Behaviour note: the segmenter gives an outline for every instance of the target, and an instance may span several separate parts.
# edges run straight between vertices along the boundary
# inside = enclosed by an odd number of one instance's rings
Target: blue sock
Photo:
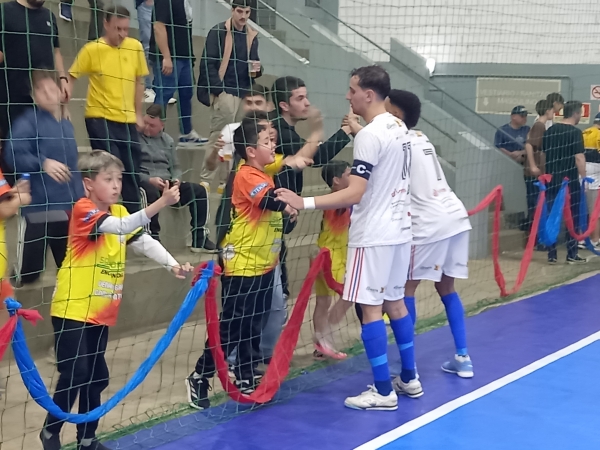
[[[445,307],[448,320],[454,338],[456,349],[456,354],[460,356],[468,356],[466,336],[464,313],[464,309],[458,293],[454,292],[453,293],[440,297]]]
[[[372,368],[374,379],[374,383],[380,395],[386,396],[390,394],[392,390],[392,386],[391,382],[387,356],[387,333],[384,321],[381,320],[362,325],[362,339],[365,347],[366,353]]]
[[[407,309],[414,325],[416,324],[417,314],[416,310],[415,297],[406,297],[408,296],[404,297],[404,302]]]
[[[400,376],[403,382],[407,383],[408,382],[416,377],[415,365],[414,342],[413,344],[414,334],[414,327],[411,316],[409,314],[403,318],[395,320],[390,320],[390,325],[392,329],[398,346],[400,351],[402,366],[402,371]]]

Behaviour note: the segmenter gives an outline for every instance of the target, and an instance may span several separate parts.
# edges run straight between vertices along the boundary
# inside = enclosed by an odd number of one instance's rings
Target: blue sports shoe
[[[463,356],[455,355],[453,359],[444,363],[441,368],[444,372],[456,374],[462,378],[472,378],[474,375],[472,362],[469,356]]]

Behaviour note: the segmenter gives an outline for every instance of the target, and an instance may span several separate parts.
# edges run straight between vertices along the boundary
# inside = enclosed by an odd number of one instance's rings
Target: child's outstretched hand
[[[187,274],[191,273],[194,269],[194,267],[188,262],[187,262],[183,265],[176,266],[172,268],[172,272],[176,278],[181,279],[186,279],[187,275]]]
[[[179,185],[175,183],[172,187],[163,189],[162,196],[163,201],[165,202],[166,206],[171,206],[178,203],[180,200],[180,196]]]

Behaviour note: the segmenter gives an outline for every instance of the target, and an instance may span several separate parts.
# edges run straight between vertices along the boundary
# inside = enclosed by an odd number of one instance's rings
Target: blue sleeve
[[[498,148],[501,148],[504,142],[504,134],[501,129],[498,129],[495,134],[494,142],[494,146]]]
[[[36,117],[31,117],[31,114],[24,114],[16,122],[13,126],[8,140],[5,143],[5,148],[2,153],[7,164],[17,173],[31,173],[40,172],[43,162],[46,158],[39,154],[37,142],[37,132],[34,126],[36,122]]]

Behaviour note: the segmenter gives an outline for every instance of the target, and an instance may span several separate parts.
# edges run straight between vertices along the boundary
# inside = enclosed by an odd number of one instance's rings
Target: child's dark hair
[[[345,171],[351,166],[347,161],[339,160],[333,160],[323,166],[321,173],[322,178],[327,184],[331,189],[333,186],[333,178],[341,178]]]
[[[415,128],[419,120],[421,111],[421,103],[417,95],[404,90],[392,89],[388,96],[389,99],[392,104],[402,110],[404,117],[403,121],[409,129]]]
[[[553,109],[553,102],[549,100],[545,99],[544,99],[537,102],[535,108],[538,115],[541,116],[545,114],[548,110]]]
[[[264,121],[268,122],[268,118],[267,113],[260,111],[254,111],[249,113],[242,121],[238,129],[234,132],[233,141],[236,154],[243,159],[247,160],[246,147],[256,147],[259,133],[265,130],[267,126],[258,123]]]
[[[546,99],[552,103],[553,104],[556,102],[564,105],[565,101],[563,96],[559,93],[555,93],[557,92],[548,94]]]

